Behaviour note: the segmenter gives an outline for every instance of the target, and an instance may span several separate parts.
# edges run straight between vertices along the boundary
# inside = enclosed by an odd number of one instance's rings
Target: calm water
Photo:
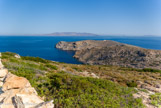
[[[22,56],[30,56],[39,57],[50,60],[68,63],[72,63],[76,64],[80,63],[77,60],[72,57],[74,54],[74,52],[68,51],[64,51],[56,49],[55,46],[59,41],[71,41],[88,40],[92,40],[90,39],[97,40],[112,40],[116,41],[133,45],[139,46],[144,48],[161,50],[161,37],[123,37],[117,36],[119,37],[113,36],[99,36],[91,37],[93,36],[87,37],[45,37],[47,36],[41,37],[32,36],[34,37],[28,36],[30,37],[25,36],[21,37],[15,36],[0,36],[0,52],[7,52],[5,51],[14,52],[19,54]]]

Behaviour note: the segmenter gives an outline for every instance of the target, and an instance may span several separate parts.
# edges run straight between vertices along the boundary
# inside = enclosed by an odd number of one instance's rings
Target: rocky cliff
[[[19,77],[10,73],[7,69],[6,70],[1,62],[1,59],[0,60],[0,108],[52,108],[54,107],[53,102],[54,101],[45,102],[39,97],[35,89],[32,87],[27,79],[22,77]],[[0,56],[1,57],[1,53]]]
[[[109,65],[113,65],[126,67],[139,68],[146,68],[161,69],[161,51],[157,50],[154,50],[146,49],[134,46],[116,42],[107,40],[103,41],[86,40],[84,41],[70,42],[66,42],[62,41],[57,44],[56,47],[57,48],[64,50],[71,50],[76,51],[74,57],[85,64]]]

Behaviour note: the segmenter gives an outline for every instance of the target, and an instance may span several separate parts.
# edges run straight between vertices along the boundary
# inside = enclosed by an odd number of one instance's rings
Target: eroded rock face
[[[0,108],[54,108],[54,106],[53,101],[45,102],[38,96],[36,90],[32,87],[27,79],[22,77],[19,77],[8,72],[8,70],[3,68],[0,68],[0,86],[3,86],[0,89]],[[1,60],[0,62],[1,64]]]
[[[85,40],[87,41],[69,42],[59,42],[55,47],[64,50],[71,50],[75,51],[75,53],[74,57],[84,64],[99,65],[112,65],[125,67],[138,68],[146,68],[161,69],[161,51],[157,50],[154,50],[146,49],[130,45],[118,43],[113,41],[97,41]]]

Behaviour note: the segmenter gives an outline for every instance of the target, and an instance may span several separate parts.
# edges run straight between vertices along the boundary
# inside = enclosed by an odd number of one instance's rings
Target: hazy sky
[[[86,32],[102,34],[108,34],[139,35],[161,35],[161,0],[0,0],[0,34],[38,34],[58,32]]]

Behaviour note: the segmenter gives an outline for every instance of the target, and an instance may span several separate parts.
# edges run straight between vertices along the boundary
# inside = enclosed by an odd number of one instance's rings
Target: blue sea
[[[51,36],[53,37],[45,36],[0,36],[0,52],[7,52],[5,51],[17,53],[21,55],[22,56],[28,56],[39,57],[50,60],[68,63],[77,64],[81,64],[77,60],[72,57],[74,54],[74,52],[70,51],[63,51],[55,48],[55,45],[60,41],[66,41],[70,42],[71,41],[90,40],[111,40],[119,42],[133,45],[145,48],[152,49],[161,50],[161,37],[139,37],[117,36],[91,36],[73,37],[67,36],[69,37],[63,36]]]

